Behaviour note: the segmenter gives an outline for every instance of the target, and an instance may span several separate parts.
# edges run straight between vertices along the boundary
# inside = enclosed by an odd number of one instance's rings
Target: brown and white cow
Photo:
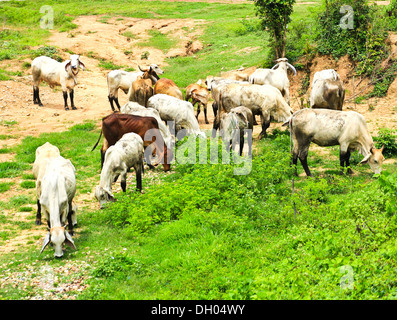
[[[372,170],[376,173],[380,173],[382,164],[384,157],[382,153],[383,149],[376,149],[372,138],[368,130],[365,119],[361,114],[353,111],[341,111],[325,109],[311,109],[307,108],[295,112],[291,118],[282,125],[289,125],[292,137],[293,148],[292,152],[293,156],[293,164],[296,165],[298,157],[308,177],[312,175],[307,164],[307,158],[310,144],[313,142],[320,146],[329,146],[340,145],[340,164],[343,170],[344,165],[348,168],[347,172],[352,173],[349,160],[351,151],[356,150],[365,157],[360,163],[369,163]]]
[[[119,114],[115,113],[107,116],[102,119],[102,130],[97,142],[91,151],[93,151],[99,143],[102,133],[104,137],[101,152],[101,169],[103,166],[105,153],[108,148],[116,143],[125,133],[133,132],[139,135],[144,142],[145,149],[149,147],[151,151],[156,151],[160,161],[163,165],[164,171],[170,171],[170,163],[173,157],[172,150],[168,149],[160,132],[157,120],[153,117],[148,117],[126,114]],[[150,158],[146,156],[146,161],[150,166]],[[145,156],[151,154],[151,152],[145,152]]]
[[[203,107],[204,112],[205,122],[206,124],[210,124],[209,123],[207,116],[207,106],[209,99],[210,95],[208,89],[203,87],[199,84],[198,83],[194,83],[187,86],[186,88],[185,101],[189,101],[190,98],[193,106],[197,104],[197,110],[196,117],[197,121],[199,116],[201,107]]]

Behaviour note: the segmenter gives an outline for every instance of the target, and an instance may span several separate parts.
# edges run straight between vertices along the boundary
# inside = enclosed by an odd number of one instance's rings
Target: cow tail
[[[101,129],[100,135],[97,142],[96,143],[91,151],[92,152],[97,146],[99,142],[102,135],[102,131]]]

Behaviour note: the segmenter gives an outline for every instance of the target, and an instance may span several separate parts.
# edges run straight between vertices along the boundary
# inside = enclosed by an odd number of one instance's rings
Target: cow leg
[[[201,110],[200,109],[200,104],[197,105],[197,111],[196,118],[198,121],[198,117],[199,115]]]
[[[67,96],[67,91],[63,91],[64,105],[65,110],[69,110],[69,108],[67,102],[68,94]]]
[[[215,119],[216,117],[218,108],[216,102],[213,102],[212,107],[214,115]]]
[[[262,123],[262,130],[259,136],[259,139],[262,139],[263,137],[267,137],[267,135],[266,131],[270,126],[270,120],[263,120]]]
[[[341,174],[343,174],[344,170],[344,166],[348,167],[347,168],[347,172],[348,174],[352,174],[353,172],[350,167],[350,151],[340,151],[340,158]]]
[[[239,152],[240,158],[242,155],[243,150],[244,146],[244,132],[240,132],[239,150]]]
[[[73,110],[76,110],[77,109],[74,104],[74,90],[72,90],[74,89],[70,90],[69,95],[71,103],[71,106]]]
[[[38,199],[37,200],[37,211],[35,224],[37,225],[41,225],[42,221],[41,223],[41,205]]]
[[[115,97],[114,100],[119,111],[121,110],[121,109],[120,105],[118,101],[118,97]]]
[[[143,166],[140,166],[135,168],[136,176],[136,186],[137,190],[142,191],[142,170]]]
[[[67,218],[68,222],[68,231],[71,236],[75,235],[74,234],[73,227],[72,216],[73,212],[72,208],[72,204],[70,201],[69,206],[69,210]]]
[[[34,104],[38,104],[39,106],[43,106],[43,105],[40,99],[39,92],[39,87],[37,86],[33,86],[34,103]]]
[[[205,106],[207,105],[203,106],[205,118],[205,123],[208,124],[209,124],[209,122],[207,116],[207,106]]]
[[[127,174],[126,172],[122,174],[121,179],[121,187],[124,193],[125,191],[126,193],[126,182]]]
[[[113,104],[114,99],[115,98],[109,95],[108,97],[108,101],[109,100],[112,111],[115,112],[116,111]]]

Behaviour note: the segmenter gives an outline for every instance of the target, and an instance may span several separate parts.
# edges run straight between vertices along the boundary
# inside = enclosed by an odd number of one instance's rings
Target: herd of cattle
[[[351,173],[349,160],[351,151],[357,150],[365,157],[360,163],[368,163],[375,173],[379,173],[384,159],[382,149],[376,149],[363,116],[355,111],[342,111],[345,93],[339,74],[332,68],[315,73],[311,86],[310,107],[293,112],[290,106],[288,68],[296,75],[296,69],[282,57],[272,69],[257,69],[249,74],[243,70],[235,71],[229,78],[208,76],[203,87],[200,80],[186,88],[185,100],[180,89],[171,79],[158,77],[164,73],[156,64],[136,72],[114,70],[108,73],[107,78],[109,103],[113,113],[102,119],[102,129],[94,150],[102,137],[100,182],[95,191],[95,196],[102,207],[107,201],[115,201],[111,190],[112,185],[121,175],[121,189],[126,192],[126,176],[130,168],[135,168],[137,189],[142,190],[142,177],[144,159],[151,168],[154,154],[165,171],[170,170],[170,164],[173,159],[173,148],[179,132],[184,129],[185,134],[206,137],[205,133],[201,131],[197,119],[203,107],[205,122],[209,123],[207,116],[207,105],[211,96],[214,116],[213,127],[213,138],[218,129],[223,140],[229,148],[232,140],[239,136],[241,156],[244,144],[244,130],[252,130],[256,124],[255,116],[259,115],[262,129],[259,138],[266,137],[266,131],[272,119],[288,127],[291,133],[293,164],[299,159],[307,175],[311,175],[307,162],[309,146],[313,142],[320,146],[340,145],[340,165]],[[42,252],[49,243],[53,244],[56,258],[63,255],[63,243],[75,248],[72,237],[76,219],[76,206],[73,201],[76,189],[75,170],[72,163],[61,156],[58,148],[48,142],[37,148],[33,171],[36,180],[37,202],[36,224],[41,224],[41,211],[48,222],[48,233],[43,243]],[[65,110],[69,110],[67,99],[69,93],[71,108],[75,109],[73,92],[79,70],[86,68],[78,55],[71,55],[70,59],[61,63],[43,55],[32,61],[33,91],[33,102],[42,106],[39,94],[40,81],[45,81],[51,86],[62,86]],[[119,88],[127,94],[129,102],[121,107],[118,100]],[[194,105],[198,106],[194,115]]]

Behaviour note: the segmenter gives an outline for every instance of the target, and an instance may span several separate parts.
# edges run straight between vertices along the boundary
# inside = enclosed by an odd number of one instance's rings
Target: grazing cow
[[[166,94],[173,97],[183,100],[183,95],[181,91],[175,83],[175,82],[170,79],[164,78],[162,78],[157,81],[154,87],[154,94]]]
[[[283,122],[290,118],[292,111],[290,107],[283,98],[279,90],[271,85],[260,85],[231,83],[221,87],[220,91],[219,106],[220,106],[217,118],[214,120],[213,131],[214,136],[220,124],[220,114],[223,112],[228,112],[232,109],[239,106],[244,106],[251,110],[253,115],[260,114],[261,118],[262,131],[260,134],[260,138],[267,137],[266,131],[269,126],[272,119],[276,121],[281,121]]]
[[[140,76],[144,79],[152,79],[152,84],[156,83],[159,78],[158,76],[164,73],[156,64],[151,64],[148,69],[143,69],[139,66],[140,71],[136,72],[128,72],[121,70],[113,70],[109,72],[107,76],[108,92],[108,97],[112,110],[115,111],[114,107],[113,102],[115,102],[118,109],[120,110],[120,106],[118,100],[118,89],[123,90],[125,94],[127,94],[133,82]]]
[[[154,92],[151,79],[145,79],[140,76],[137,77],[137,78],[132,84],[128,93],[128,97],[129,101],[136,102],[145,107],[147,107],[147,102],[150,97],[153,96]]]
[[[342,111],[323,109],[310,109],[306,108],[295,112],[291,118],[282,125],[289,125],[292,137],[293,147],[293,164],[296,165],[299,158],[307,176],[312,176],[307,164],[307,159],[310,143],[313,142],[320,146],[329,146],[340,145],[340,164],[342,168],[346,165],[348,173],[352,173],[349,160],[351,151],[358,150],[365,158],[359,163],[369,163],[372,170],[376,173],[380,173],[382,163],[385,157],[382,155],[383,147],[380,149],[375,149],[373,140],[368,130],[365,119],[361,114],[353,111]]]
[[[41,189],[41,184],[48,162],[52,159],[60,156],[59,148],[47,142],[36,149],[36,155],[35,160],[33,164],[33,176],[35,177],[36,181],[37,209],[35,225],[41,225],[41,207],[40,203]]]
[[[171,128],[171,132],[178,132],[179,130],[186,129],[188,135],[192,134],[201,136],[205,138],[205,134],[200,130],[198,122],[194,114],[194,108],[190,102],[181,100],[177,98],[164,94],[157,94],[150,98],[148,102],[148,106],[155,109],[159,112],[160,116],[163,121],[169,121],[175,128]]]
[[[234,141],[239,140],[239,155],[241,156],[243,151],[244,143],[245,130],[253,130],[253,115],[251,111],[247,108],[243,106],[238,107],[234,108],[228,113],[224,113],[221,115],[220,130],[221,135],[222,139],[229,149]],[[252,145],[248,142],[249,149],[248,153],[250,157],[252,154]]]
[[[126,133],[133,132],[139,135],[144,142],[144,147],[153,152],[154,147],[159,154],[160,162],[162,161],[164,171],[170,171],[170,162],[173,158],[172,151],[168,149],[162,137],[157,120],[153,117],[144,117],[127,114],[119,114],[115,113],[107,116],[102,119],[102,129],[98,140],[91,151],[93,151],[99,143],[102,133],[104,137],[101,152],[101,169],[103,166],[105,153],[108,148],[113,145]],[[153,153],[146,151],[145,156],[147,155],[146,160],[149,165],[151,164],[149,155]]]
[[[62,247],[64,243],[76,249],[75,245],[71,236],[73,235],[73,220],[75,220],[72,201],[76,191],[75,168],[71,162],[61,156],[59,156],[49,161],[42,179],[40,202],[43,213],[47,221],[49,231],[45,237],[41,251],[41,253],[50,242],[53,244],[55,251],[55,257],[63,257],[63,252]],[[69,233],[65,228],[67,222]]]
[[[67,94],[69,91],[71,106],[73,110],[77,109],[74,104],[74,88],[77,83],[77,76],[80,66],[84,71],[85,65],[79,60],[80,56],[74,54],[70,56],[70,60],[67,60],[61,63],[51,58],[45,56],[41,56],[34,59],[31,64],[33,81],[33,98],[34,104],[39,104],[39,106],[43,106],[43,105],[40,99],[39,88],[41,81],[47,82],[52,89],[55,86],[61,86],[62,88],[64,100],[64,106],[65,110],[69,110],[67,102],[68,95]]]
[[[314,82],[311,92],[309,100],[311,108],[332,109],[337,110],[342,110],[344,100],[345,96],[345,91],[341,80],[319,79]]]
[[[189,99],[192,99],[192,103],[193,107],[196,103],[197,105],[197,111],[196,116],[197,120],[200,113],[200,107],[202,106],[204,111],[205,121],[206,124],[210,124],[209,123],[207,116],[207,106],[209,99],[209,90],[196,83],[187,86],[186,91],[185,101],[189,101]]]
[[[122,113],[135,115],[149,117],[153,117],[158,121],[159,129],[166,144],[169,149],[173,150],[174,142],[175,137],[172,136],[170,131],[168,127],[162,120],[157,110],[150,107],[146,108],[139,104],[135,102],[128,102],[121,108],[120,112]]]
[[[101,209],[105,203],[109,201],[114,201],[114,196],[111,191],[113,182],[117,181],[118,176],[121,175],[121,187],[124,193],[126,190],[126,180],[129,169],[133,167],[136,173],[136,185],[138,190],[142,191],[142,184],[143,162],[144,150],[143,141],[141,137],[135,133],[131,132],[123,135],[121,139],[114,145],[108,148],[105,154],[104,164],[101,173],[100,182],[98,186],[96,187],[95,196],[100,203]]]
[[[287,103],[290,104],[289,93],[289,80],[287,74],[288,67],[294,72],[296,76],[296,69],[292,65],[287,62],[289,60],[286,58],[281,58],[275,61],[278,63],[270,69],[257,69],[251,74],[249,78],[249,82],[253,84],[267,85],[271,85],[280,90],[281,93]]]

